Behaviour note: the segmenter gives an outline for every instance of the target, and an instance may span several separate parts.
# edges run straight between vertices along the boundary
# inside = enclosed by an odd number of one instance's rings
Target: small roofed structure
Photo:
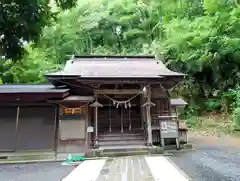
[[[179,138],[180,143],[187,143],[188,138],[187,135],[188,131],[188,127],[186,121],[184,120],[178,120],[178,124]],[[175,112],[176,115],[179,116],[178,109],[180,107],[184,107],[189,104],[188,103],[182,99],[181,98],[178,98],[174,99],[170,99],[171,105],[173,109],[172,113],[173,112]]]
[[[170,99],[170,102],[172,106],[180,107],[181,106],[185,106],[189,103],[185,102],[183,99],[177,98],[179,99]]]
[[[69,89],[64,87],[57,88],[50,84],[2,84],[0,87],[0,144],[0,150],[2,154],[6,154],[7,159],[14,159],[12,154],[19,151],[22,152],[30,152],[33,150],[38,150],[40,154],[43,150],[55,150],[55,138],[58,112],[57,114],[58,104],[52,104],[47,102],[48,99],[62,99],[69,95]],[[12,153],[9,155],[8,153]]]

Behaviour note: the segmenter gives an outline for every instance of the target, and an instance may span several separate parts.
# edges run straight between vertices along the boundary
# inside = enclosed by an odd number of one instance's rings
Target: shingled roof
[[[158,60],[153,56],[76,56],[67,62],[64,69],[62,71],[50,74],[47,74],[47,76],[78,76],[82,78],[109,78],[107,77],[116,78],[125,78],[129,77],[138,78],[159,78],[167,76],[184,76],[184,74],[174,72],[170,70],[159,60]]]
[[[49,84],[1,84],[0,87],[0,94],[20,93],[64,93],[69,91],[69,89],[65,88],[60,89],[56,89],[53,85]]]

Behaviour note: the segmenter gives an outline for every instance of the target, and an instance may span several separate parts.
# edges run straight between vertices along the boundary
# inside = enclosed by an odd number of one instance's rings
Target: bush
[[[196,126],[197,124],[197,119],[196,119],[193,117],[186,120],[188,121],[186,122],[189,128],[192,128]]]
[[[232,115],[233,122],[233,126],[234,130],[240,131],[240,107],[236,108],[235,108]]]
[[[219,111],[221,108],[221,101],[222,100],[218,99],[214,98],[216,99],[209,99],[204,102],[204,106],[206,111]]]

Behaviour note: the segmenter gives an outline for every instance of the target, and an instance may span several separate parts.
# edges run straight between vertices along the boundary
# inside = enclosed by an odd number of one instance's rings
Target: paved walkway
[[[108,160],[101,172],[97,180],[95,181],[154,181],[154,179],[148,167],[145,159],[143,158],[145,157],[136,156],[134,157],[126,157],[112,158]]]
[[[189,181],[189,179],[167,158],[163,156],[130,156],[128,157],[119,157],[106,159],[85,161],[81,164],[71,173],[62,181],[173,181]]]

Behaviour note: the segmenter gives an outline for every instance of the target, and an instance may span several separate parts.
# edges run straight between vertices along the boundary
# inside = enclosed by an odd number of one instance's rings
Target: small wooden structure
[[[176,140],[180,143],[187,143],[188,139],[187,135],[188,131],[188,127],[187,126],[186,121],[182,120],[179,120],[179,113],[178,109],[181,108],[185,107],[187,104],[188,103],[181,99],[171,99],[170,102],[171,102],[172,110],[173,114],[177,116],[178,120],[177,118],[178,132],[178,140]]]
[[[0,138],[6,137],[0,141],[0,150],[17,150],[18,147],[29,150],[37,150],[41,147],[53,150],[57,153],[78,153],[88,149],[130,145],[146,145],[151,146],[161,133],[161,128],[159,125],[159,118],[166,118],[170,121],[178,117],[172,117],[171,102],[168,90],[183,80],[184,74],[174,72],[166,68],[162,62],[153,56],[73,56],[71,60],[67,61],[64,69],[58,72],[46,74],[46,77],[52,85],[46,85],[43,92],[40,85],[34,85],[37,89],[32,89],[30,85],[19,85],[9,91],[11,85],[0,86],[0,96],[5,100],[0,110],[5,114],[0,114],[0,124],[3,125],[6,123],[16,125],[11,127],[12,132],[2,132],[2,128],[9,130],[8,126],[0,128]],[[7,140],[12,144],[17,144],[20,146],[5,145],[1,144]],[[6,112],[11,108],[15,114]],[[31,147],[28,139],[32,139],[33,144]],[[45,125],[44,129],[39,125]],[[33,145],[38,142],[38,146]],[[50,146],[43,146],[46,144]]]

